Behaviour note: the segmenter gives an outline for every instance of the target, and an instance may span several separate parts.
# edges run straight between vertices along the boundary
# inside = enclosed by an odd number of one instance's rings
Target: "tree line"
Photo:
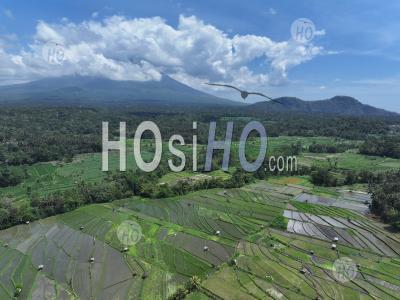
[[[156,171],[149,173],[144,172],[140,170],[131,170],[124,172],[113,172],[108,174],[108,178],[104,179],[101,183],[90,183],[80,182],[73,188],[63,191],[57,191],[44,196],[40,196],[33,193],[28,201],[17,202],[10,198],[4,196],[0,201],[0,229],[2,229],[29,221],[31,221],[71,211],[81,206],[96,203],[110,202],[119,199],[137,196],[149,198],[163,198],[182,195],[199,190],[217,188],[237,188],[254,181],[254,174],[245,172],[238,167],[226,181],[220,178],[211,177],[207,179],[193,182],[182,180],[176,184],[172,185],[164,184],[158,184],[160,178],[168,172],[169,170],[166,164],[162,164]]]
[[[377,137],[369,138],[360,146],[359,151],[361,154],[388,157],[399,159],[400,157],[400,138],[392,136],[393,137],[389,137]]]
[[[350,149],[356,148],[358,147],[354,144],[345,143],[327,144],[313,143],[308,147],[308,151],[311,153],[341,153],[345,152]]]

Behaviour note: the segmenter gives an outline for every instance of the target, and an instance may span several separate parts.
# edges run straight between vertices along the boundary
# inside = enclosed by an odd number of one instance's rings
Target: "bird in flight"
[[[240,89],[234,86],[225,84],[209,83],[205,83],[208,85],[215,86],[226,87],[234,89],[240,92],[242,99],[244,99],[244,100],[250,95],[256,95],[264,97],[274,102],[279,103],[281,103],[280,102],[269,97],[261,93],[257,92],[250,92],[243,90]]]

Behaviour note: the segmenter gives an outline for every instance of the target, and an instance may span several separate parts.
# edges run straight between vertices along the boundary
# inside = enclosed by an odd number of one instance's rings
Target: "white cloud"
[[[58,30],[46,23],[40,20],[36,28],[35,40],[39,42],[43,42],[44,43],[50,41],[57,41],[63,43],[64,43],[64,37],[58,31]],[[59,25],[60,27],[65,25]]]
[[[323,53],[323,49],[312,44],[301,45],[292,41],[276,42],[265,36],[249,35],[236,35],[232,37],[214,26],[206,24],[195,16],[187,17],[181,15],[176,28],[169,25],[161,17],[131,19],[120,16],[112,16],[101,21],[91,20],[80,23],[64,22],[57,24],[50,24],[43,21],[38,22],[32,44],[28,50],[22,51],[17,55],[0,52],[0,77],[10,80],[25,80],[48,76],[55,76],[78,73],[88,75],[100,75],[119,80],[160,80],[162,72],[195,86],[205,81],[216,81],[236,84],[240,86],[254,85],[280,84],[287,79],[289,69],[301,64]],[[42,45],[49,41],[58,43],[64,46],[64,64],[55,66],[48,64],[42,56]],[[254,60],[262,60],[268,66],[268,70],[255,72],[250,66]]]
[[[97,18],[99,15],[100,14],[96,11],[91,14],[92,18]]]
[[[315,30],[313,34],[315,35],[313,36],[322,36],[326,35],[326,31],[323,29],[319,30]]]
[[[273,8],[269,8],[269,14],[274,15],[278,14],[277,13],[277,11]]]
[[[15,34],[3,34],[5,35],[0,35],[0,48],[6,49],[4,48],[10,48],[14,46],[13,44],[18,40],[17,35]]]

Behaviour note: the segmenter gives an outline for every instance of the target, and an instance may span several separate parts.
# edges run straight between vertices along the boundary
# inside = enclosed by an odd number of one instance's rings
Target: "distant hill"
[[[238,105],[241,103],[216,97],[212,95],[199,91],[172,79],[168,76],[164,75],[160,81],[149,81],[145,82],[133,81],[116,81],[101,77],[96,77],[73,75],[75,76],[67,76],[43,79],[27,83],[5,86],[0,86],[0,103],[9,103],[54,104],[68,105],[69,104],[114,104],[147,103],[180,104],[201,105],[205,104]]]
[[[118,81],[100,77],[74,75],[42,79],[26,83],[4,86],[0,86],[0,104],[41,104],[70,105],[121,105],[138,104],[146,106],[153,105],[173,107],[177,105],[185,105],[190,108],[206,105],[237,106],[240,112],[258,113],[267,112],[323,113],[354,116],[399,116],[398,114],[366,105],[351,97],[345,96],[336,96],[328,100],[306,101],[292,97],[283,97],[275,99],[281,104],[268,101],[255,103],[250,105],[217,97],[192,88],[173,79],[164,74],[160,81],[148,81],[144,82],[132,81]]]
[[[280,103],[268,101],[259,102],[249,105],[245,109],[250,112],[286,112],[313,113],[320,113],[355,116],[399,116],[399,114],[381,109],[368,105],[363,104],[359,101],[351,97],[345,96],[336,96],[327,100],[305,101],[298,98],[290,97],[283,97],[274,99]]]

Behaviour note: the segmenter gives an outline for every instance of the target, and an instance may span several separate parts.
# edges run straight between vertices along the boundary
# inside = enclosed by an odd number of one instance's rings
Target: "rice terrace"
[[[267,181],[263,180],[238,188],[212,189],[169,198],[157,199],[134,197],[102,204],[91,204],[67,213],[15,226],[0,232],[1,250],[1,298],[66,299],[78,298],[83,299],[165,299],[176,296],[184,288],[194,290],[185,297],[189,299],[264,299],[268,298],[311,299],[321,298],[346,299],[366,298],[379,299],[399,298],[400,286],[400,239],[398,234],[391,233],[380,223],[368,216],[369,195],[361,192],[330,188],[316,188],[304,177],[277,177]],[[118,226],[129,219],[140,225],[142,233],[139,243],[126,247],[117,237]],[[335,261],[342,257],[350,258],[357,265],[357,276],[347,282],[339,282],[332,271]],[[94,174],[100,163],[90,165],[93,156],[84,155],[82,163],[88,166],[84,173]],[[55,168],[63,172],[78,162],[74,161]],[[49,175],[42,173],[43,183]],[[86,180],[96,180],[90,175]]]
[[[326,300],[400,300],[400,38],[399,0],[328,1],[211,0],[83,1],[77,0],[39,1],[3,0],[0,4],[0,300]]]

